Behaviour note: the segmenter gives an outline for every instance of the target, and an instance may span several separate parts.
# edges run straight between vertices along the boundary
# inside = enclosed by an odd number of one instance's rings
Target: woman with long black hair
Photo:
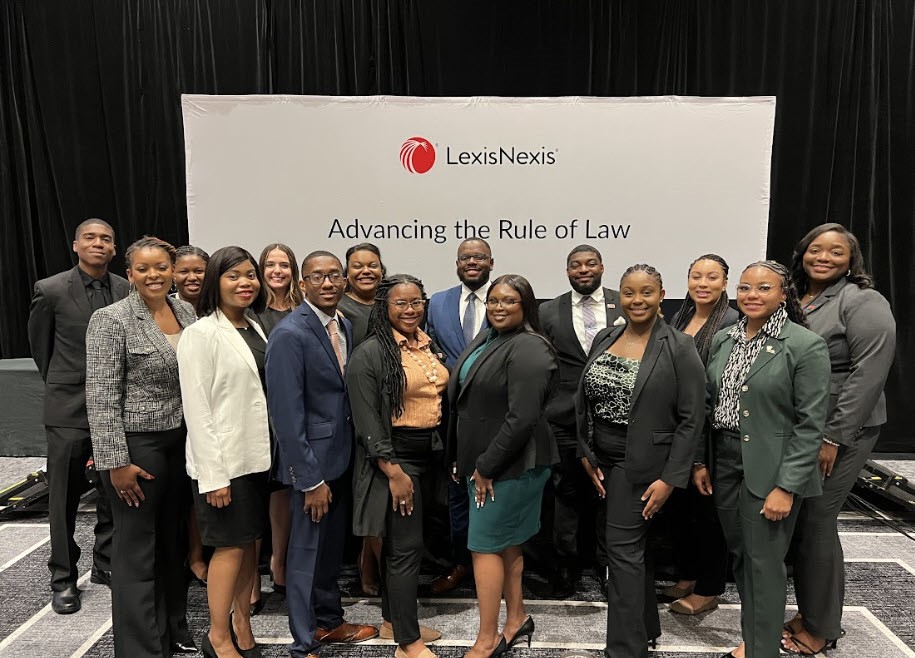
[[[441,637],[440,631],[420,626],[417,615],[417,586],[423,551],[423,504],[441,462],[442,442],[437,431],[442,419],[442,397],[450,376],[429,337],[420,328],[427,299],[420,279],[400,273],[381,281],[368,324],[368,335],[356,349],[347,365],[346,378],[356,435],[356,452],[354,472],[354,531],[357,536],[383,537],[384,578],[382,589],[383,632],[397,641],[397,658],[435,658],[425,644]]]

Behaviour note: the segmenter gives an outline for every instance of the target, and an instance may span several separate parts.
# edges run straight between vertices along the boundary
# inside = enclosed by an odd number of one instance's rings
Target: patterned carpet
[[[100,658],[114,656],[110,623],[110,591],[88,582],[89,550],[80,561],[83,610],[72,616],[59,616],[50,611],[46,563],[49,553],[46,519],[39,517],[0,523],[0,658],[75,658],[81,656]],[[915,543],[882,523],[863,517],[846,517],[840,523],[847,564],[846,612],[843,623],[848,635],[830,657],[881,658],[900,656],[915,658]],[[532,569],[525,574],[525,599],[537,625],[532,648],[514,648],[513,658],[554,658],[571,649],[585,650],[600,658],[608,612],[595,578],[587,573],[573,601],[553,601],[548,581]],[[738,641],[739,599],[730,585],[720,609],[697,617],[674,615],[661,606],[663,635],[653,656],[672,658],[716,658]],[[424,623],[443,630],[443,639],[433,649],[443,658],[460,658],[472,642],[478,622],[472,588],[463,586],[444,599],[421,598],[420,614]],[[267,578],[262,583],[266,605],[253,624],[265,657],[287,656],[289,635],[284,598],[271,593]],[[341,577],[348,621],[380,623],[380,600],[361,598],[353,573]],[[350,658],[392,657],[394,645],[378,640],[355,646],[331,645],[323,656]],[[198,641],[208,625],[204,589],[193,585],[189,591],[189,622]],[[77,540],[82,547],[92,546],[91,514],[83,513],[78,517]],[[793,591],[789,590],[789,608],[794,602]],[[432,574],[424,574],[423,583],[428,584]]]

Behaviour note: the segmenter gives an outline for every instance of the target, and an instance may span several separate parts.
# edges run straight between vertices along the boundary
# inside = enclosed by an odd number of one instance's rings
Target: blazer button
[[[743,385],[741,389],[743,393],[748,391],[748,386],[744,385]]]
[[[749,410],[744,410],[743,412],[743,416],[746,417],[748,417],[750,414]]]
[[[749,442],[750,438],[749,435],[744,435],[743,437],[743,441],[745,442]]]

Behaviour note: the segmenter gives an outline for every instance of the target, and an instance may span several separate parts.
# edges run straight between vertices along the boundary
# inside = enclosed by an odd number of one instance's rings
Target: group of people
[[[882,390],[894,356],[895,325],[888,303],[873,287],[856,237],[839,224],[818,225],[797,244],[790,268],[769,260],[746,265],[736,282],[737,311],[728,304],[728,264],[717,254],[702,255],[688,267],[688,297],[668,324],[660,309],[665,295],[661,273],[645,263],[626,268],[617,290],[603,287],[604,262],[596,246],[577,245],[565,259],[570,291],[539,306],[528,280],[514,273],[491,278],[495,263],[489,244],[476,238],[461,242],[455,260],[459,285],[428,297],[420,278],[387,273],[375,244],[354,245],[342,261],[328,251],[313,251],[299,263],[288,246],[271,243],[258,258],[234,245],[208,254],[146,236],[126,248],[127,281],[107,270],[116,250],[114,229],[101,219],[89,219],[75,231],[76,268],[37,283],[28,326],[33,355],[46,384],[52,609],[63,614],[80,608],[73,529],[86,458],[101,476],[92,581],[110,586],[116,656],[160,657],[197,650],[186,621],[187,571],[206,584],[211,623],[200,644],[206,657],[260,656],[251,628],[251,612],[258,610],[260,541],[269,538],[274,591],[286,594],[294,658],[317,655],[326,643],[392,639],[396,658],[429,658],[441,632],[420,623],[416,592],[425,549],[424,524],[447,479],[452,566],[430,586],[445,593],[473,573],[480,621],[468,658],[498,657],[536,632],[522,599],[523,545],[539,531],[544,489],[552,488],[556,596],[571,596],[584,564],[595,563],[608,596],[606,656],[645,657],[662,632],[646,539],[652,519],[663,508],[676,529],[679,581],[667,589],[673,613],[697,614],[717,608],[730,558],[742,605],[742,644],[727,656],[814,655],[839,639],[844,591],[843,557],[836,525],[838,513],[886,418]],[[379,626],[346,623],[337,580],[349,534],[361,538],[358,561],[363,589],[382,596]],[[799,613],[785,624],[786,556],[793,543]]]

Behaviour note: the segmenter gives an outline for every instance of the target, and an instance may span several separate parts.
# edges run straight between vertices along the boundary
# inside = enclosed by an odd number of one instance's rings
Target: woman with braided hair
[[[660,273],[651,265],[639,264],[626,269],[620,281],[620,301],[627,324],[602,330],[595,338],[578,389],[576,403],[578,437],[582,465],[606,508],[606,548],[610,577],[607,590],[608,608],[605,655],[617,658],[647,658],[661,631],[655,596],[653,570],[646,560],[646,541],[651,520],[676,488],[686,488],[703,423],[705,378],[702,364],[691,337],[669,327],[660,317],[660,305],[665,295]]]
[[[417,586],[423,551],[423,499],[443,448],[438,432],[442,417],[442,396],[450,376],[429,337],[420,329],[427,299],[420,279],[400,273],[384,279],[379,286],[369,319],[367,337],[356,349],[347,365],[346,378],[356,435],[353,528],[357,536],[383,537],[384,578],[382,585],[382,637],[393,637],[397,644],[396,658],[435,658],[425,644],[441,638],[441,632],[419,625],[417,607]]]
[[[706,412],[713,431],[708,449],[712,470],[700,463],[693,468],[693,482],[702,494],[712,495],[733,561],[733,569],[740,597],[742,634],[747,658],[778,658],[786,596],[786,569],[784,563],[799,512],[801,498],[818,495],[822,492],[817,460],[827,412],[830,364],[826,343],[823,338],[806,328],[806,319],[787,268],[774,261],[758,261],[744,269],[737,287],[737,303],[744,316],[732,329],[719,331],[713,339],[707,370],[709,393]],[[724,656],[743,656],[739,646],[736,653],[730,652]]]
[[[717,608],[719,603],[718,597],[724,592],[727,567],[727,551],[719,522],[711,498],[700,494],[695,487],[688,486],[685,490],[675,490],[667,504],[674,542],[674,554],[679,581],[663,591],[664,595],[674,600],[670,605],[670,611],[679,614],[694,615]],[[739,320],[739,314],[728,305],[727,285],[729,268],[725,260],[716,254],[705,254],[696,259],[690,266],[688,272],[688,296],[670,322],[674,328],[691,336],[704,366],[707,362],[713,337],[720,329],[732,326]]]

